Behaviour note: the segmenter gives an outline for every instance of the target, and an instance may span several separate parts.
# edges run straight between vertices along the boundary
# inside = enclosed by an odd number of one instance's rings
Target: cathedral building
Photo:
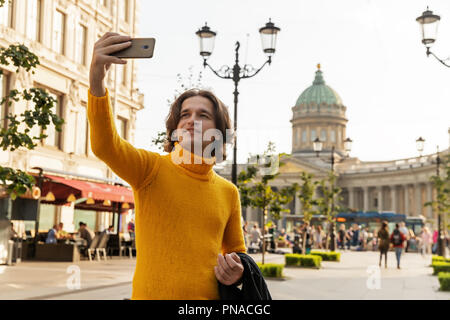
[[[340,205],[349,212],[389,212],[397,214],[403,214],[409,217],[421,217],[427,224],[436,225],[437,215],[430,207],[424,207],[424,203],[436,198],[436,193],[429,178],[436,174],[436,154],[424,155],[420,157],[401,159],[394,159],[390,161],[362,161],[355,157],[349,157],[349,151],[347,145],[346,127],[349,120],[346,116],[347,107],[338,93],[326,83],[323,72],[318,65],[312,85],[305,89],[300,95],[292,109],[292,148],[291,157],[285,160],[285,165],[279,168],[281,174],[271,182],[272,186],[279,188],[296,183],[301,184],[300,174],[305,171],[314,175],[315,179],[320,180],[327,177],[331,169],[331,155],[334,155],[334,171],[337,176],[337,184],[342,190],[341,195],[343,199]],[[288,207],[291,211],[284,215],[279,223],[279,227],[285,227],[288,232],[297,221],[301,221],[302,212],[299,200],[297,196]],[[245,219],[250,222],[255,222],[261,225],[261,211],[250,208],[243,208],[243,214]],[[318,139],[322,144],[322,150],[318,155],[314,150],[314,142]],[[228,178],[231,172],[231,166],[223,169],[219,173]],[[246,165],[238,165],[238,171],[244,169]],[[441,157],[448,153],[448,149],[442,152]]]

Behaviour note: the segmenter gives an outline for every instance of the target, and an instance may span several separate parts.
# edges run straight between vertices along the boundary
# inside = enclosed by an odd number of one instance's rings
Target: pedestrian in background
[[[341,224],[339,228],[338,235],[338,245],[340,249],[344,250],[345,248],[345,243],[346,235],[345,224]]]
[[[373,236],[371,241],[372,243],[372,251],[376,251],[378,248],[378,234],[377,230],[373,230]]]
[[[322,226],[320,225],[318,225],[316,229],[315,228],[313,235],[314,233],[314,240],[315,248],[320,249],[324,248],[323,247],[322,243],[323,241],[323,233]]]
[[[355,224],[354,227],[353,231],[352,246],[357,247],[359,247],[360,241],[360,229],[359,225]]]
[[[260,250],[262,244],[261,241],[262,237],[260,229],[259,229],[257,224],[255,223],[250,233],[251,240],[250,242],[250,246],[252,246],[256,247]]]
[[[249,235],[248,228],[248,221],[245,221],[242,228],[243,228],[244,238],[245,245],[248,249],[248,233]],[[242,217],[242,222],[244,221],[243,218]]]
[[[390,239],[393,245],[395,251],[397,262],[397,268],[400,269],[400,262],[401,256],[404,246],[404,242],[406,239],[406,237],[400,230],[399,224],[397,223],[395,228],[390,237]]]
[[[431,254],[432,236],[427,226],[426,226],[422,229],[421,238],[421,251],[422,255],[427,254],[427,255]]]
[[[351,225],[350,227],[346,234],[347,249],[349,250],[351,249],[351,245],[353,240],[353,228]]]
[[[53,225],[52,229],[50,229],[47,235],[46,242],[48,244],[56,244],[57,242],[57,237],[58,227],[57,225]]]
[[[367,243],[369,235],[368,232],[368,228],[366,227],[362,229],[361,234],[361,249],[362,251],[366,251],[367,247]]]
[[[389,234],[388,225],[387,221],[383,221],[380,229],[377,233],[377,239],[379,239],[378,244],[378,248],[380,252],[379,266],[381,267],[383,254],[385,258],[385,268],[387,268],[387,252],[389,251],[390,245],[390,241]]]
[[[436,228],[433,233],[433,240],[432,253],[435,254],[437,250],[437,245],[438,235],[438,231]]]
[[[400,222],[399,225],[399,231],[405,236],[406,240],[406,246],[404,246],[405,250],[406,253],[409,247],[410,234],[408,229],[405,224],[405,222]]]

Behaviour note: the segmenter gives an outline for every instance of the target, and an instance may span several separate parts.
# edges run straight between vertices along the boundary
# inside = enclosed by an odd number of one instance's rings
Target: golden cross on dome
[[[317,64],[317,67],[320,71],[321,65],[320,64],[321,63]]]

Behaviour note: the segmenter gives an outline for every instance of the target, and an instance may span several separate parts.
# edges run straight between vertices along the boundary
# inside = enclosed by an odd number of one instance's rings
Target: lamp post
[[[438,234],[437,251],[437,255],[442,256],[444,255],[444,240],[442,224],[441,209],[439,203],[438,204],[438,208],[437,212],[438,218]],[[436,159],[436,175],[439,179],[440,173],[440,168],[441,160],[439,154],[439,146],[437,146]],[[416,145],[417,149],[420,153],[422,152],[424,148],[424,144],[425,140],[421,137],[419,137],[416,141]]]
[[[441,208],[439,202],[438,205],[438,240],[437,255],[440,256],[444,256],[444,238],[442,225]],[[440,172],[439,167],[441,163],[441,160],[439,154],[439,146],[437,146],[436,169],[436,174],[439,179],[440,175]]]
[[[427,7],[426,11],[423,12],[421,16],[415,19],[421,25],[422,43],[425,44],[427,57],[431,54],[441,63],[446,67],[450,67],[450,65],[443,60],[437,57],[434,53],[430,51],[431,46],[435,43],[437,35],[438,27],[440,19],[440,16],[435,14]]]
[[[330,240],[331,244],[330,249],[331,251],[335,251],[336,246],[335,241],[335,221],[333,220],[330,227]],[[313,148],[316,153],[317,157],[319,157],[319,153],[323,150],[322,149],[323,144],[318,137],[313,142]],[[352,144],[353,141],[348,137],[344,142],[344,148],[347,153],[347,158],[351,150]],[[334,176],[334,165],[336,160],[334,156],[335,151],[335,147],[336,146],[332,145],[331,154],[331,172]],[[333,215],[335,209],[334,198],[334,183],[332,183],[331,188],[332,192],[331,205],[331,212]]]
[[[233,184],[237,185],[237,138],[236,134],[237,128],[237,119],[238,89],[239,80],[253,77],[261,71],[266,64],[271,64],[271,59],[275,51],[277,35],[281,29],[276,27],[269,18],[269,22],[258,30],[261,36],[263,52],[268,56],[266,62],[258,69],[253,68],[252,66],[247,64],[242,67],[239,64],[239,53],[240,43],[237,41],[235,45],[235,63],[233,67],[224,66],[217,70],[214,69],[208,64],[207,59],[211,56],[214,46],[215,37],[217,33],[211,30],[207,24],[197,31],[196,34],[199,38],[200,44],[200,54],[203,58],[203,67],[209,67],[214,74],[220,78],[225,79],[231,79],[234,83],[234,125],[233,148],[232,179]]]

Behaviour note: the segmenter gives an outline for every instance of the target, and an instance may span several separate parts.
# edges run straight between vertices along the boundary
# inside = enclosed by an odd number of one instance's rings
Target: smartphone
[[[109,55],[115,56],[119,58],[129,59],[144,58],[152,58],[154,50],[155,42],[155,38],[133,38],[130,41],[133,43],[128,48],[115,52]]]

